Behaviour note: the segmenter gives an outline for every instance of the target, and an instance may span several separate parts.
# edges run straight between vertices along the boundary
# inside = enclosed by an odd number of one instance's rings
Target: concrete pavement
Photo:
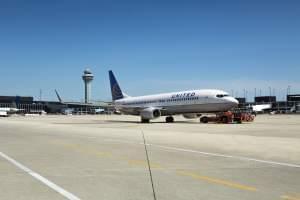
[[[10,161],[0,156],[0,199],[72,199],[72,197],[58,192],[61,189],[79,199],[153,199],[152,191],[141,131],[145,134],[157,199],[226,199],[230,200],[239,199],[275,199],[300,200],[300,116],[292,115],[266,115],[258,116],[254,123],[244,124],[201,124],[196,120],[187,120],[180,117],[175,118],[177,122],[173,124],[163,123],[164,119],[159,119],[150,124],[139,124],[139,118],[127,116],[101,116],[53,116],[0,118],[0,151],[24,166],[57,186],[53,188]]]

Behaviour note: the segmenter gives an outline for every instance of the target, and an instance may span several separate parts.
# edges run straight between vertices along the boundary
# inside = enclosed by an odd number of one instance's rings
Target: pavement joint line
[[[258,190],[254,187],[249,186],[221,179],[205,176],[204,176],[184,170],[176,170],[177,175],[181,175],[193,178],[193,179],[205,181],[207,182],[225,186],[242,190],[251,191],[256,191]],[[117,159],[126,161],[131,165],[146,166],[146,165],[145,161],[141,160],[133,160],[129,158],[126,156],[116,156]],[[83,147],[77,144],[64,144],[65,147],[70,147],[84,153],[91,153],[97,155],[97,150],[86,149]],[[142,143],[136,143],[128,141],[116,140],[107,139],[106,141],[115,141],[128,143],[139,144],[144,144]],[[152,163],[151,166],[158,169],[166,169],[157,163]],[[148,146],[157,146],[163,148],[171,149],[174,150],[174,148],[172,147],[168,147],[157,145],[149,144],[145,144]],[[300,200],[300,199],[297,199],[287,198],[284,200]],[[196,151],[188,150],[190,151],[198,153],[198,151]],[[235,158],[232,156],[230,156],[230,158]],[[175,148],[176,151],[179,148]],[[185,151],[187,151],[186,148]]]
[[[215,153],[200,151],[188,149],[173,147],[165,146],[148,143],[145,145],[167,149],[172,150],[185,152],[194,153],[210,156],[228,158],[242,160],[248,161],[252,161],[266,164],[283,166],[287,167],[300,168],[300,165],[282,162],[271,161],[259,159],[252,158],[240,156],[231,155]],[[137,143],[129,141],[123,140],[105,139],[108,141],[113,141],[127,143],[133,144],[144,145],[143,143]]]
[[[178,170],[177,169],[176,174],[181,175],[187,176],[192,178],[216,184],[225,186],[242,190],[252,191],[256,191],[257,189],[253,187],[248,186],[239,184],[237,183],[233,183],[233,182],[215,178],[210,177],[206,176],[202,176],[188,171]],[[129,158],[126,156],[116,156],[117,159],[126,161],[131,165],[142,166],[146,167],[148,163],[143,160],[133,160]],[[151,167],[155,169],[162,169],[160,170],[166,169],[157,163],[151,163]],[[88,151],[85,151],[83,147],[81,152],[88,153]],[[78,146],[76,145],[64,145],[67,146]],[[96,154],[98,152],[96,151],[92,151]]]
[[[130,165],[144,166],[146,167],[148,166],[146,161],[142,160],[127,160]],[[156,163],[149,163],[151,164],[151,168],[158,169],[164,169],[160,164]]]
[[[52,182],[39,174],[33,171],[7,155],[2,152],[0,152],[0,156],[18,168],[30,175],[34,178],[47,186],[60,194],[66,198],[70,200],[80,200],[80,198],[79,198],[73,194],[67,191],[61,187]]]
[[[200,180],[225,186],[242,190],[252,191],[253,192],[257,191],[257,189],[253,187],[244,185],[237,183],[220,179],[212,178],[213,177],[204,176],[194,173],[182,170],[177,170],[177,174],[190,177],[197,180]]]

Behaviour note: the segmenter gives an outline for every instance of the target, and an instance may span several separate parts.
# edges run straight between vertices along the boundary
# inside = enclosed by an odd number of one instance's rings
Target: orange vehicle
[[[228,112],[224,112],[218,113],[214,116],[204,116],[200,118],[200,122],[205,123],[211,122],[216,123],[221,123],[225,124],[230,123],[235,123],[250,122],[254,121],[254,115],[253,115],[250,113],[245,113],[226,111]]]

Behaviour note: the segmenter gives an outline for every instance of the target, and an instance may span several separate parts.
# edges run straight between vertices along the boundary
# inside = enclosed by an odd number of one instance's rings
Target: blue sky
[[[140,95],[189,89],[214,88],[222,89],[239,96],[244,96],[244,88],[249,98],[253,97],[255,88],[264,95],[269,94],[269,87],[274,88],[276,94],[280,100],[286,93],[286,89],[290,84],[293,93],[300,93],[300,1],[285,0],[256,1],[234,0],[178,1],[174,0],[144,1],[124,1],[104,0],[92,1],[60,0],[43,1],[23,0],[0,0],[0,67],[1,71],[0,88],[0,95],[27,95],[38,97],[40,88],[43,92],[43,99],[55,100],[54,88],[58,89],[65,100],[83,100],[83,82],[80,75],[87,66],[94,72],[95,78],[93,82],[93,99],[109,100],[111,98],[107,71],[111,68],[115,73],[122,89],[130,95]]]

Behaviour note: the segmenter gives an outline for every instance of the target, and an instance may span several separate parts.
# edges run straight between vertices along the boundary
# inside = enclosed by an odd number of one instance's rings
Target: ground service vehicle
[[[221,112],[216,114],[217,115],[209,116],[204,116],[200,118],[200,122],[205,123],[211,122],[216,123],[225,123],[223,124],[232,123],[236,123],[249,122],[253,122],[254,120],[254,115],[253,115],[250,113],[234,112],[229,111],[225,112]]]

